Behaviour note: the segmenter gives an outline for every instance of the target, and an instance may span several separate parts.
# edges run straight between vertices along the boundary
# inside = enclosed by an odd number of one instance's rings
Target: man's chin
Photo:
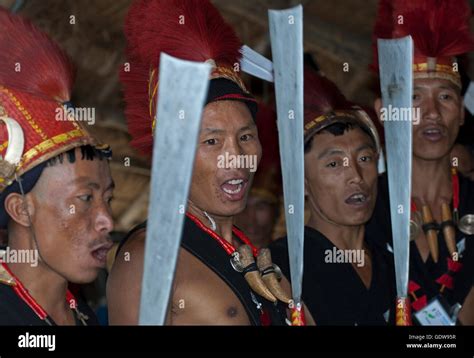
[[[343,218],[347,218],[349,220],[344,220],[336,219],[333,221],[337,224],[343,226],[362,226],[366,225],[369,220],[370,220],[372,211],[367,211],[369,212],[362,212],[356,213],[352,212],[347,214],[343,216]]]
[[[209,214],[213,213],[212,214],[223,217],[233,217],[238,215],[244,211],[246,207],[246,199],[244,199],[238,202],[230,202],[228,201],[219,205],[218,207],[216,206],[215,208],[206,210]]]
[[[242,213],[245,209],[245,205],[241,205],[237,206],[234,202],[234,205],[230,205],[225,208],[219,208],[222,210],[219,210],[219,215],[223,216],[232,217],[236,216]]]
[[[445,144],[443,145],[422,146],[418,148],[414,148],[414,157],[424,160],[429,161],[433,161],[440,160],[449,155],[452,147]]]
[[[241,214],[246,208],[248,196],[248,192],[246,192],[244,196],[243,196],[241,200],[230,200],[229,201],[227,197],[222,198],[224,199],[217,211],[222,213],[223,216],[235,216]]]
[[[95,268],[91,269],[91,268],[86,271],[80,272],[80,274],[71,274],[67,276],[70,276],[65,278],[70,282],[74,284],[80,284],[78,285],[88,284],[94,281],[97,277],[99,273],[100,269],[99,268]]]

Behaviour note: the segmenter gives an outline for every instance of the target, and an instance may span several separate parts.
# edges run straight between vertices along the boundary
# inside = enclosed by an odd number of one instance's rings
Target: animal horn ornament
[[[450,255],[454,262],[458,260],[458,254],[457,250],[455,237],[456,233],[455,232],[455,228],[451,211],[450,206],[446,203],[442,203],[442,220],[441,227],[447,248],[448,248]]]
[[[9,117],[4,116],[0,116],[0,121],[5,124],[8,134],[8,139],[9,143],[4,158],[0,157],[0,186],[7,186],[11,184],[15,172],[19,163],[20,163],[24,149],[24,143],[25,143],[23,130],[17,121]]]
[[[252,289],[254,291],[261,296],[270,301],[274,303],[277,299],[265,284],[261,277],[256,264],[252,251],[251,247],[248,245],[242,245],[236,249],[239,255],[239,261],[243,268],[242,272],[247,282]]]
[[[425,233],[427,240],[431,256],[434,262],[437,263],[439,256],[439,251],[437,237],[437,226],[433,219],[433,217],[429,206],[423,205],[422,209],[423,215],[423,230]]]
[[[263,281],[274,296],[279,300],[287,304],[290,304],[291,298],[284,291],[281,286],[275,270],[274,264],[272,262],[270,250],[267,248],[261,248],[257,260],[257,266],[260,271],[261,275]]]

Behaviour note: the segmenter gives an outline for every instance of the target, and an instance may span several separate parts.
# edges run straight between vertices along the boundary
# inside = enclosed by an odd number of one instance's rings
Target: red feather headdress
[[[26,20],[0,8],[0,193],[13,182],[15,172],[19,176],[41,163],[72,148],[87,144],[96,145],[97,143],[80,123],[69,119],[66,105],[70,98],[74,77],[73,67],[67,55],[48,36]],[[16,159],[14,163],[8,160],[8,153],[15,152]]]
[[[464,0],[380,0],[373,38],[374,62],[373,69],[378,71],[377,38],[398,38],[411,35],[413,39],[415,48],[414,61],[414,78],[441,78],[449,80],[461,88],[461,83],[455,57],[474,50],[474,38],[470,32],[469,23],[471,12],[468,2]]]
[[[349,122],[356,123],[365,127],[372,136],[378,151],[380,151],[380,141],[377,129],[367,113],[362,108],[347,100],[336,85],[329,79],[317,73],[308,66],[305,66],[304,79],[304,140],[307,144],[313,136],[327,127],[335,123],[342,122]]]
[[[61,102],[66,102],[70,100],[71,91],[74,80],[74,68],[68,56],[46,35],[25,19],[11,14],[2,8],[0,12],[0,61],[0,84],[6,87],[26,92],[45,99],[54,100]]]
[[[262,147],[262,157],[258,166],[258,169],[254,178],[251,190],[251,194],[265,199],[271,203],[278,203],[282,190],[282,183],[280,163],[277,122],[277,118],[275,110],[271,107],[260,102],[257,117],[258,136]]]
[[[126,113],[129,131],[132,137],[131,144],[144,153],[148,154],[152,152],[152,136],[158,87],[158,73],[160,53],[164,52],[170,55],[181,59],[201,62],[208,61],[215,66],[210,79],[224,78],[236,83],[243,91],[247,92],[243,83],[234,67],[238,67],[241,43],[234,31],[224,20],[216,8],[207,0],[137,0],[132,5],[127,16],[125,24],[125,33],[128,43],[127,52],[130,68],[122,71],[121,76],[126,104]]]

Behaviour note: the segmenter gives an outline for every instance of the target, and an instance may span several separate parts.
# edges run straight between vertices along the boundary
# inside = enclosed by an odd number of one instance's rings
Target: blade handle
[[[291,301],[289,306],[291,313],[291,325],[294,326],[306,326],[306,321],[304,311],[304,309],[301,303],[295,304]]]
[[[396,300],[396,313],[395,318],[396,326],[412,326],[411,311],[411,306],[410,299],[407,297],[397,297]]]

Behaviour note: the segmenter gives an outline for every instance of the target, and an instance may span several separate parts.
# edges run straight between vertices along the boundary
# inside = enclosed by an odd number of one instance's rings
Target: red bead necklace
[[[198,227],[204,231],[220,244],[221,247],[226,251],[228,255],[232,255],[236,250],[234,246],[215,232],[207,227],[195,216],[188,212],[186,214],[189,218],[195,222]],[[251,246],[254,257],[258,257],[258,249],[253,245],[248,237],[241,231],[234,226],[232,230],[235,235],[245,244]]]
[[[12,272],[8,267],[6,263],[2,262],[3,267],[9,274],[14,280],[12,287],[17,296],[29,306],[40,319],[44,321],[50,325],[52,325],[49,319],[47,318],[48,316],[47,312],[42,308],[30,294],[20,281]],[[72,293],[67,289],[66,296],[66,300],[69,305],[72,309],[77,309],[77,301]]]

